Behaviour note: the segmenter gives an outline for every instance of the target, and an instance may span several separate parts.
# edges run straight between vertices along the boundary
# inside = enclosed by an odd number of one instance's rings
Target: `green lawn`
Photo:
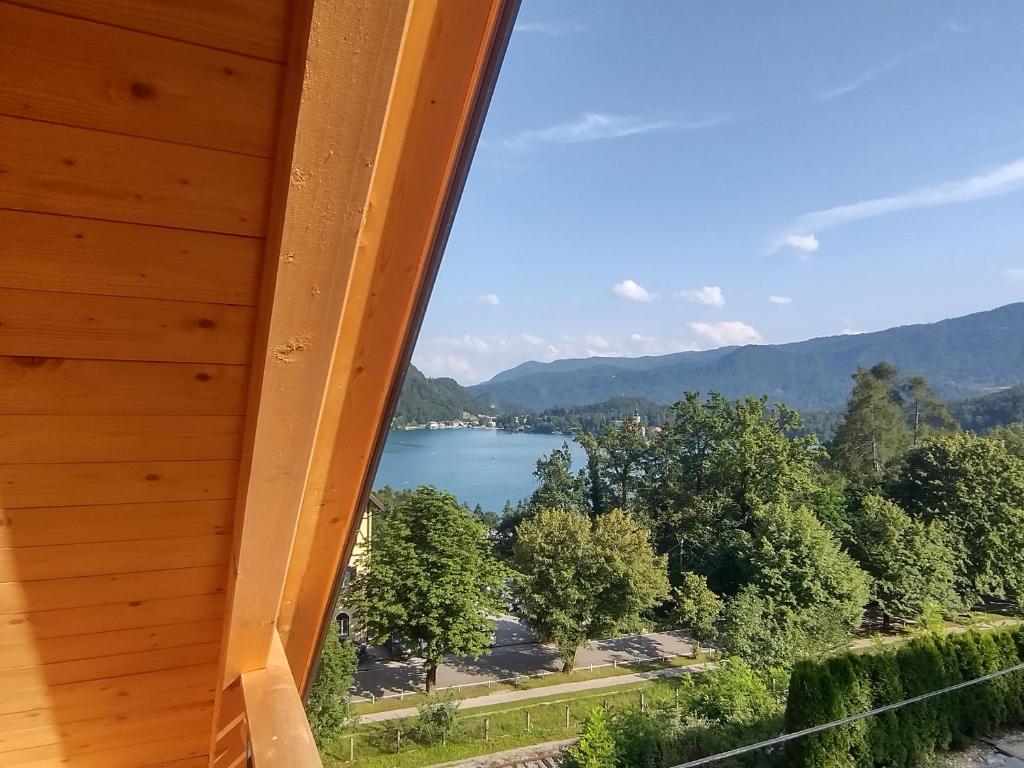
[[[510,690],[527,690],[567,683],[606,678],[621,675],[675,667],[683,667],[707,661],[709,657],[703,654],[698,658],[680,656],[663,660],[633,664],[621,664],[616,667],[600,667],[592,670],[582,667],[569,674],[554,673],[540,677],[520,678],[517,683],[507,682],[468,686],[459,691],[454,689],[443,691],[438,695],[447,698],[462,700]],[[355,712],[360,715],[418,706],[428,700],[433,700],[436,696],[428,697],[425,693],[407,694],[403,699],[397,698],[380,699],[375,702],[360,702],[354,705]]]
[[[361,726],[341,736],[324,750],[325,767],[332,768],[414,768],[551,741],[571,738],[578,735],[578,729],[589,710],[604,703],[614,707],[639,707],[642,695],[648,704],[667,704],[674,700],[675,690],[683,684],[678,677],[581,692],[574,695],[557,695],[466,711],[459,715],[458,735],[446,745],[420,745],[408,735],[412,719]],[[355,762],[348,762],[350,738],[355,738]],[[396,747],[398,729],[403,731],[401,752]],[[569,707],[569,727],[565,725],[566,707]],[[527,730],[527,712],[530,718],[530,731]],[[485,729],[490,739],[485,740]]]

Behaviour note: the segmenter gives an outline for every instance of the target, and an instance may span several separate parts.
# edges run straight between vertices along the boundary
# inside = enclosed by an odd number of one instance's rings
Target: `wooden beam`
[[[361,221],[406,16],[406,2],[303,0],[294,6],[294,39],[282,120],[281,137],[254,357],[254,377],[239,485],[232,567],[229,579],[224,653],[220,676],[221,690],[246,672],[265,668],[276,634],[275,625],[317,425]]]
[[[391,404],[407,362],[409,347],[434,275],[475,136],[467,136],[479,123],[503,41],[497,31],[506,29],[515,10],[502,0],[414,0],[410,13],[352,271],[301,514],[279,623],[288,656],[301,688],[305,688],[319,650],[325,616],[335,598],[336,579],[358,524],[358,513],[365,500],[379,448],[390,418]]]

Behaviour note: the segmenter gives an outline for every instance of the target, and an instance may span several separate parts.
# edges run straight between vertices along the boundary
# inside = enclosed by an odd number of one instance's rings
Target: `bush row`
[[[787,733],[940,689],[1018,664],[1024,659],[1024,630],[921,637],[895,651],[857,655],[849,654],[820,661],[805,661],[796,665],[791,676],[785,719]],[[1017,672],[794,741],[787,747],[786,764],[795,768],[903,768],[925,764],[935,752],[964,747],[975,737],[989,733],[1000,726],[1024,724],[1024,672]]]

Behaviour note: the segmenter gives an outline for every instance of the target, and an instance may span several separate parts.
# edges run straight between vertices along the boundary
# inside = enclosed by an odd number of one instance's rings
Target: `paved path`
[[[640,673],[625,674],[603,678],[551,685],[523,690],[513,690],[494,693],[459,701],[460,711],[503,704],[577,693],[581,691],[596,690],[609,687],[641,683],[659,678],[678,677],[688,674],[707,671],[710,666],[706,663],[685,667],[672,667]],[[418,713],[415,707],[406,708],[360,715],[360,723],[371,723],[414,716]]]
[[[558,758],[565,749],[578,740],[574,739],[547,742],[535,745],[430,766],[430,768],[558,768],[560,762]]]
[[[438,668],[437,686],[444,688],[537,673],[543,671],[557,671],[562,667],[554,647],[528,642],[519,644],[496,648],[476,661],[463,658],[451,658]],[[582,669],[594,664],[628,663],[635,660],[659,657],[692,655],[693,648],[684,634],[677,632],[662,632],[589,642],[577,653],[576,668]],[[378,663],[358,671],[354,693],[357,697],[380,696],[389,693],[423,691],[425,676],[421,659],[405,662]],[[507,636],[525,637],[525,630],[517,631],[510,627],[505,629]]]

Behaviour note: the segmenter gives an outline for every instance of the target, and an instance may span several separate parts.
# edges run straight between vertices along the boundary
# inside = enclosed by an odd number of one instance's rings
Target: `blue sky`
[[[774,343],[937,320],[1024,300],[1024,2],[868,0],[787,2],[524,0],[413,359],[426,373],[474,384],[525,360],[619,354],[642,355],[743,343]]]

